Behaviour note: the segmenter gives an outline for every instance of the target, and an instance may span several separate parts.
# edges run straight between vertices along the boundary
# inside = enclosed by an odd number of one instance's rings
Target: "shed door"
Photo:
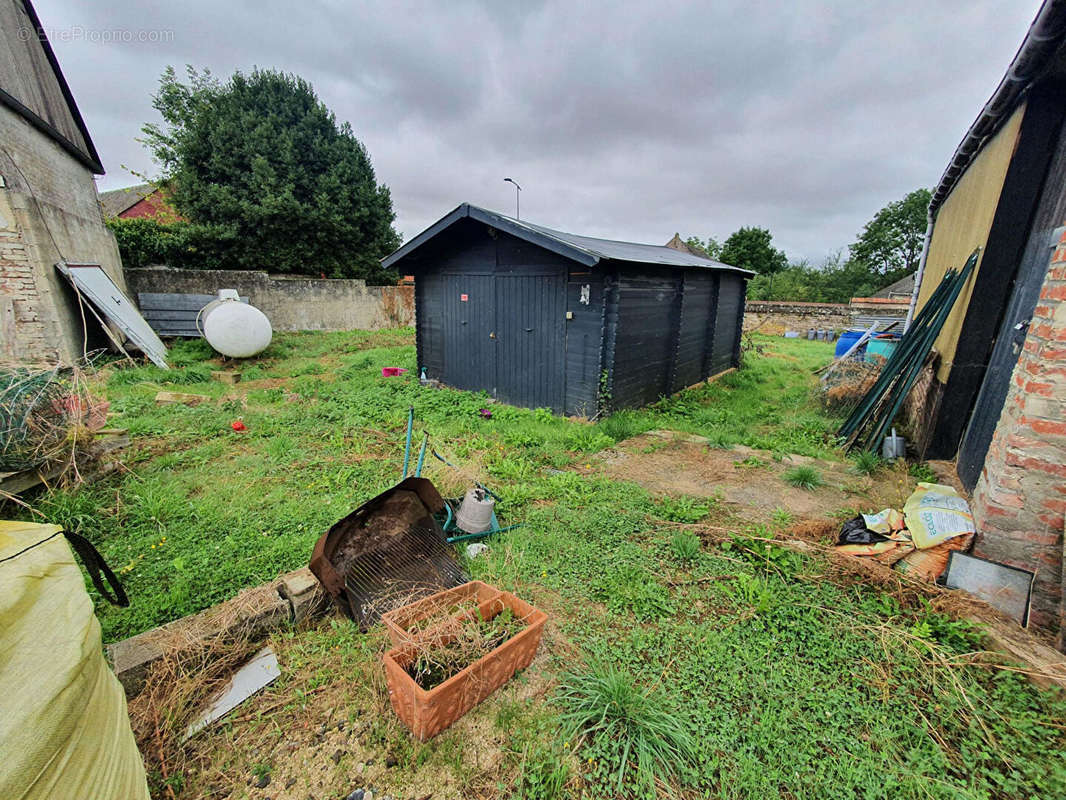
[[[496,395],[502,402],[527,407],[547,407],[560,414],[563,410],[565,387],[564,367],[565,337],[565,284],[559,274],[547,275],[497,274],[495,278],[496,316]]]
[[[495,395],[496,353],[494,334],[496,320],[494,282],[493,275],[466,275],[442,275],[443,312],[442,321],[444,348],[444,373],[448,384],[456,388],[474,391],[486,390]]]

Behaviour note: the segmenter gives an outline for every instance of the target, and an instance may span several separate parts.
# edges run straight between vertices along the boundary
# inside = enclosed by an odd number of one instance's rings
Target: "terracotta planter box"
[[[390,700],[396,713],[418,739],[424,742],[444,730],[506,682],[518,671],[528,666],[537,651],[547,616],[508,592],[501,592],[498,598],[489,602],[493,612],[485,616],[491,618],[509,608],[516,617],[525,621],[526,627],[494,649],[444,682],[428,690],[419,686],[405,669],[417,655],[417,647],[413,642],[388,650],[383,657]]]
[[[388,631],[393,645],[397,647],[424,640],[428,637],[442,634],[441,627],[447,627],[450,618],[457,624],[472,618],[477,611],[483,620],[492,616],[495,607],[492,603],[500,597],[501,591],[487,584],[475,580],[450,589],[446,589],[415,602],[382,614],[381,619]],[[449,608],[466,605],[464,610],[449,614]],[[430,626],[425,628],[423,624],[428,618],[439,618]]]

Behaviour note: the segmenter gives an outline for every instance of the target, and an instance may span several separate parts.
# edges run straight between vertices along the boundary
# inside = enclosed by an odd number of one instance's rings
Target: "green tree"
[[[722,245],[713,237],[708,237],[707,240],[702,240],[698,237],[694,236],[689,236],[686,240],[686,244],[702,252],[710,258],[718,260],[721,253]]]
[[[718,259],[724,263],[755,271],[760,275],[768,276],[771,292],[773,284],[773,276],[787,267],[788,263],[785,253],[772,247],[772,236],[769,230],[756,227],[742,227],[729,236],[721,248]]]
[[[866,225],[856,241],[849,247],[852,260],[885,277],[885,284],[901,278],[917,269],[927,224],[927,210],[931,197],[930,190],[922,188],[911,192],[901,200],[890,203],[881,209]]]
[[[190,222],[183,239],[187,253],[196,253],[202,265],[228,269],[265,269],[272,272],[363,278],[374,283],[395,282],[396,275],[380,267],[379,259],[396,248],[401,240],[392,226],[395,217],[388,188],[378,184],[368,155],[347,122],[339,125],[333,113],[318,99],[309,83],[294,75],[257,69],[247,75],[237,71],[224,85],[210,74],[187,67],[188,83],[179,82],[172,67],[166,68],[152,103],[164,119],[161,125],[145,124],[144,140],[173,189],[172,204]]]

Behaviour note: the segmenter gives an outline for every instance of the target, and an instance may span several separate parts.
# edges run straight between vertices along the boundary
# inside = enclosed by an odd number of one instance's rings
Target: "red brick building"
[[[100,193],[99,197],[105,218],[109,219],[116,218],[154,218],[162,222],[174,222],[182,219],[168,202],[166,189],[152,183],[146,183]]]
[[[1066,105],[1066,2],[1046,0],[1003,80],[965,136],[933,194],[929,212],[929,232],[911,309],[923,307],[948,269],[961,267],[974,248],[981,248],[979,265],[957,302],[934,347],[936,359],[918,398],[911,397],[913,433],[927,458],[954,458],[959,480],[972,494],[977,525],[976,554],[1036,572],[1031,615],[1032,623],[1058,632],[1060,649],[1066,644],[1063,558],[1066,493]]]

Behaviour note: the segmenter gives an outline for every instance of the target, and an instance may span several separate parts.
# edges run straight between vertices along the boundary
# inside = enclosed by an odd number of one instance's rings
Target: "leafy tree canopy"
[[[224,85],[210,74],[188,67],[185,84],[167,67],[152,103],[164,119],[161,125],[145,124],[143,141],[162,168],[173,191],[171,202],[190,225],[182,240],[205,267],[362,278],[375,283],[395,282],[396,276],[380,267],[379,259],[397,247],[401,240],[391,225],[395,217],[388,188],[378,184],[366,148],[356,139],[348,122],[338,125],[333,113],[319,100],[308,82],[294,75],[257,69],[247,75],[237,71]]]
[[[691,236],[686,239],[686,244],[713,259],[720,260],[722,245],[713,237],[708,237],[705,241],[695,236]]]
[[[727,238],[719,253],[719,260],[724,263],[754,271],[761,275],[772,276],[785,268],[788,262],[785,253],[772,247],[772,236],[769,230],[756,227],[742,227]]]
[[[750,280],[747,293],[748,298],[755,300],[787,300],[832,303],[848,303],[852,297],[870,296],[887,284],[883,277],[870,271],[863,265],[851,260],[843,260],[839,254],[833,254],[820,265],[813,265],[803,261],[790,264],[775,276],[772,285],[768,276],[760,275]]]
[[[855,243],[849,247],[851,259],[863,265],[872,272],[886,276],[885,284],[898,279],[917,269],[927,224],[927,210],[931,197],[930,190],[922,188],[909,193],[901,200],[890,203],[880,210],[866,225]]]

